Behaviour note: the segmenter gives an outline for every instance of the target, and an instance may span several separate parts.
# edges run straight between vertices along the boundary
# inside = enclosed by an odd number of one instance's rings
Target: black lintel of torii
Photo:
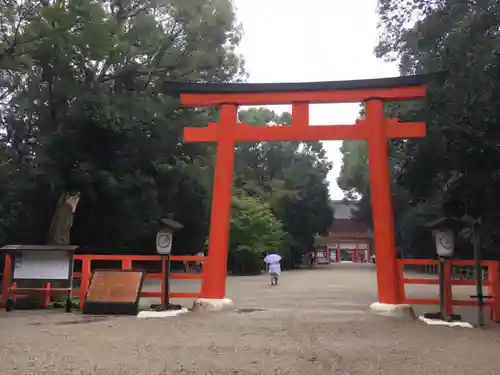
[[[267,92],[320,91],[345,91],[369,89],[383,89],[403,87],[418,86],[428,84],[435,80],[444,80],[446,75],[443,71],[438,73],[426,74],[404,76],[384,78],[335,81],[311,82],[266,83],[218,83],[196,82],[165,82],[163,86],[165,93],[173,96],[178,96],[183,93],[197,93],[201,94],[206,93],[218,93],[222,94],[227,93],[263,93]]]

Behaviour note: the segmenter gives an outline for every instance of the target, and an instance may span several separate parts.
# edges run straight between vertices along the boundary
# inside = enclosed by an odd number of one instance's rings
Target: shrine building
[[[317,259],[319,263],[349,262],[358,263],[368,262],[370,258],[370,247],[372,236],[371,228],[367,224],[360,221],[355,218],[355,213],[358,207],[358,202],[339,201],[335,201],[331,203],[334,211],[334,220],[325,244],[324,248],[317,253]]]

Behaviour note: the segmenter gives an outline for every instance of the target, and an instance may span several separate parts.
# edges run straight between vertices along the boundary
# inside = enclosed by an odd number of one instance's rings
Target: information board
[[[143,276],[143,272],[135,271],[95,271],[92,278],[86,297],[86,301],[99,301],[135,303],[140,292],[141,284]]]
[[[64,251],[39,251],[24,251],[15,253],[13,279],[31,279],[54,280],[68,280],[70,275],[70,271],[72,268],[72,253]]]
[[[140,271],[124,270],[96,270],[93,274],[85,299],[82,312],[85,314],[114,314],[137,315],[139,308],[139,300],[144,278],[144,273]]]

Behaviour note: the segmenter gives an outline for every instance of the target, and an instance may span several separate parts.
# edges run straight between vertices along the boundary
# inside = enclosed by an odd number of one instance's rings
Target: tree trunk
[[[47,244],[52,245],[70,245],[70,235],[74,214],[80,198],[80,193],[76,192],[72,193],[64,192],[61,196],[56,207],[48,232],[47,239]],[[19,299],[16,304],[16,308],[39,308],[42,298],[41,296],[28,296]],[[34,281],[25,283],[21,281],[19,284],[20,287],[29,287],[38,288],[43,287],[44,281],[36,282]],[[58,287],[62,287],[64,283],[60,283],[56,281],[52,286],[56,288]]]
[[[80,197],[80,192],[71,193],[65,192],[61,196],[56,207],[48,233],[47,244],[64,245],[70,245],[70,235],[73,222],[74,213],[78,204]]]

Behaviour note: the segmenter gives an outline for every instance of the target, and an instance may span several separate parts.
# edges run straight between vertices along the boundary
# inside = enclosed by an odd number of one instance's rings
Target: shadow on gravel
[[[109,319],[111,317],[107,316],[88,316],[86,317],[82,317],[78,319],[63,321],[52,323],[52,325],[72,325],[87,324],[97,322],[101,322]],[[46,325],[46,324],[39,322],[35,322],[28,325],[37,326]]]
[[[266,310],[262,308],[240,308],[242,309],[238,309],[234,312],[239,313],[248,313],[264,311]]]

